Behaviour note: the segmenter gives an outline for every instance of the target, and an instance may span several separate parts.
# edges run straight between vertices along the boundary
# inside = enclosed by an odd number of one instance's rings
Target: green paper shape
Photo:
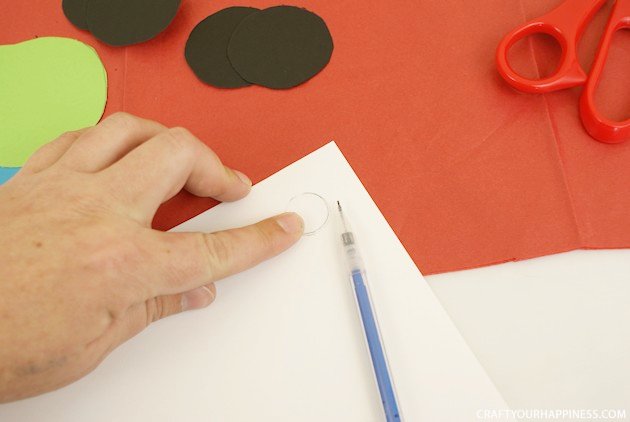
[[[107,75],[100,58],[92,47],[72,39],[55,37],[44,37],[12,45],[0,46],[0,167],[21,167],[32,153],[40,147],[65,132],[95,125],[103,115],[107,96]]]

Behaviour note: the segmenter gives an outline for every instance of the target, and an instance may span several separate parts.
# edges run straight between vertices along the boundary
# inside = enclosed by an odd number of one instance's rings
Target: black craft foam
[[[180,5],[181,0],[88,0],[87,7],[87,20],[88,28],[96,38],[112,46],[125,46],[145,42],[155,37],[169,26],[176,15]]]
[[[86,12],[87,12],[87,4],[88,0],[63,0],[62,5],[63,11],[66,17],[72,24],[78,28],[83,30],[87,30],[88,28]]]
[[[234,69],[227,57],[227,46],[234,31],[243,19],[253,13],[258,11],[258,9],[246,7],[231,7],[222,10],[208,17],[199,23],[190,34],[185,50],[185,57],[189,65],[198,78],[205,83],[222,88],[237,88],[251,85],[245,80]]]
[[[329,63],[333,49],[333,39],[323,19],[308,10],[291,6],[277,6],[253,13],[243,19],[234,32],[228,46],[228,57],[232,65],[242,78],[252,83],[276,89],[287,89],[305,82],[317,74]]]

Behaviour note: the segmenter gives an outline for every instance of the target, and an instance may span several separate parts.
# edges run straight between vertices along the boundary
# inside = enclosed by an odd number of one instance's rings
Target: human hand
[[[0,251],[0,402],[8,402],[53,390],[81,378],[95,368],[113,349],[157,320],[186,310],[203,308],[212,302],[216,294],[215,281],[248,268],[287,249],[301,237],[303,230],[302,218],[294,214],[285,214],[248,227],[213,234],[191,233],[165,233],[152,230],[150,225],[157,208],[183,188],[196,195],[227,201],[238,200],[248,194],[252,183],[243,174],[225,167],[214,153],[185,129],[169,129],[157,123],[124,114],[115,114],[93,128],[66,134],[40,149],[14,178],[0,188]]]

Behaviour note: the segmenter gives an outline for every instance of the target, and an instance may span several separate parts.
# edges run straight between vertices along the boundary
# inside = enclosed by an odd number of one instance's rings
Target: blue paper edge
[[[14,176],[20,169],[21,168],[10,168],[0,167],[0,185],[3,184]]]

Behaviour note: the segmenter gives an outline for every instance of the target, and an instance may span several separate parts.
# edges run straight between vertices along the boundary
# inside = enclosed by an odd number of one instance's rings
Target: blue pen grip
[[[356,270],[352,272],[352,279],[368,344],[374,370],[387,422],[397,422],[401,421],[397,403],[384,352],[381,342],[376,320],[373,312],[369,295],[367,288],[363,279],[362,271]]]

